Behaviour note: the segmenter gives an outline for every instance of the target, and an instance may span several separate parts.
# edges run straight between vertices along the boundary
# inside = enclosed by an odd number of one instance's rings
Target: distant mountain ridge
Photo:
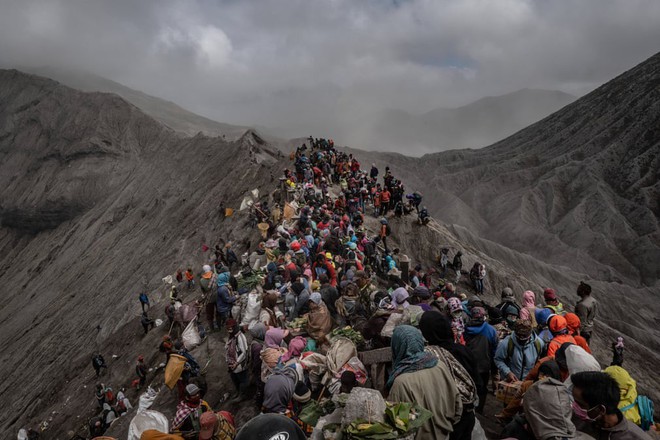
[[[46,67],[25,69],[28,72],[53,79],[69,87],[86,92],[105,92],[114,93],[122,97],[155,119],[176,131],[187,136],[193,136],[200,132],[205,135],[223,137],[229,141],[237,140],[251,128],[223,123],[201,116],[183,108],[172,102],[130,88],[114,81],[90,73],[75,71],[69,71]]]
[[[435,152],[448,149],[477,148],[492,144],[541,119],[569,104],[575,100],[575,96],[559,91],[528,89],[523,89],[506,95],[486,97],[461,107],[453,108],[439,108],[417,115],[400,110],[386,110],[376,116],[363,142],[372,143],[367,149],[398,151],[405,154],[416,155]]]

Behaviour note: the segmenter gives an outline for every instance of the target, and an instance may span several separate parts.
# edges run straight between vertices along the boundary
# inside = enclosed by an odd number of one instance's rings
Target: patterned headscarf
[[[401,374],[406,373],[413,372],[433,367],[437,365],[438,359],[432,354],[424,351],[424,340],[422,334],[419,329],[408,325],[402,325],[395,327],[391,343],[393,360],[392,363],[392,371],[386,385],[388,389],[393,385],[395,378]]]

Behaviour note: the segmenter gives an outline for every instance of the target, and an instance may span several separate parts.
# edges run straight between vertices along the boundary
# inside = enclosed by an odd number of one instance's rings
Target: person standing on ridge
[[[590,342],[594,326],[594,321],[597,315],[597,302],[591,295],[591,286],[581,281],[577,289],[577,294],[580,298],[575,307],[575,314],[580,318],[581,326],[580,334],[588,343]]]

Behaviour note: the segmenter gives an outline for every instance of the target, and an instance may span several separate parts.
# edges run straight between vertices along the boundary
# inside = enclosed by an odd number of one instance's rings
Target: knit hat
[[[203,265],[203,268],[202,269],[204,273],[209,272],[212,270],[210,265]]]
[[[513,291],[510,287],[506,287],[502,290],[501,295],[501,299],[503,300],[510,299],[514,299],[514,296]]]
[[[561,331],[567,330],[567,319],[560,315],[555,315],[549,319],[548,324],[550,330],[553,334],[563,332]]]
[[[544,289],[544,299],[547,301],[553,301],[557,299],[555,290],[551,288],[548,288]]]
[[[311,393],[310,389],[306,386],[304,382],[300,381],[296,385],[294,390],[293,399],[298,402],[303,403],[309,401],[311,397]]]

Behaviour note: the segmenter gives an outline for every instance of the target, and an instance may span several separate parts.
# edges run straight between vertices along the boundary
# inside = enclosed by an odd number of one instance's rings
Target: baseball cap
[[[213,436],[214,431],[218,421],[217,415],[211,411],[207,411],[202,414],[199,420],[200,424],[199,440],[210,440]]]
[[[252,419],[242,427],[236,436],[235,440],[305,440],[308,439],[299,426],[292,420],[284,415],[269,413],[267,414],[262,414]]]

